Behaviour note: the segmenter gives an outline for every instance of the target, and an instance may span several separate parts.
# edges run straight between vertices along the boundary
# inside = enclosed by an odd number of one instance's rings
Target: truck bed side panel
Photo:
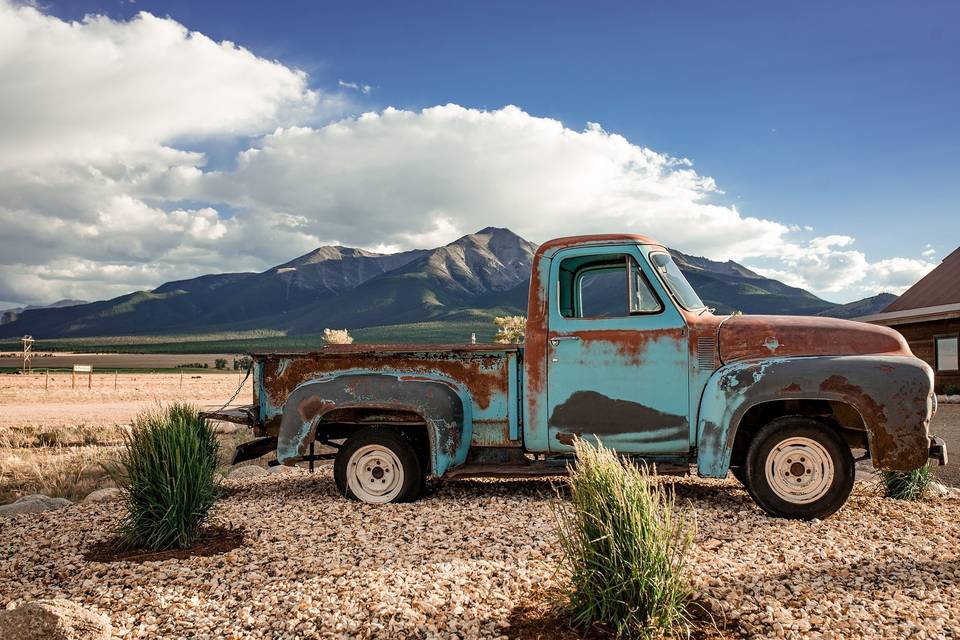
[[[308,383],[334,379],[342,376],[379,375],[395,376],[406,381],[441,381],[458,389],[459,395],[469,405],[464,407],[462,433],[470,435],[471,444],[487,446],[519,446],[518,409],[518,349],[495,346],[461,346],[445,349],[401,348],[397,346],[331,346],[319,352],[297,353],[254,353],[257,363],[260,418],[267,433],[277,434],[283,412],[298,410],[289,406],[288,400],[295,390]],[[375,391],[369,398],[370,405],[380,407],[391,404],[391,397],[379,397]],[[392,387],[383,385],[384,394],[389,394]],[[324,385],[315,385],[322,397]],[[446,441],[441,433],[436,441]],[[312,439],[312,432],[303,436]]]

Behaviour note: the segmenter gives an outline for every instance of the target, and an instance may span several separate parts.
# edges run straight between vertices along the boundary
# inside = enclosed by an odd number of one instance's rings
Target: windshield
[[[674,297],[684,309],[691,310],[701,309],[705,306],[670,255],[666,253],[651,253],[649,257],[651,262]]]

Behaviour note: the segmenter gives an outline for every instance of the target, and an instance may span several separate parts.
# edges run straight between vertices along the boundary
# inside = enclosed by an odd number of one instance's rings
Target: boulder
[[[82,502],[85,504],[90,503],[94,503],[114,501],[121,499],[124,493],[118,488],[104,488],[92,492],[85,497]]]
[[[30,602],[8,611],[0,611],[0,638],[7,640],[107,640],[112,636],[112,627],[108,617],[88,610],[70,601],[62,599],[53,599]]]
[[[230,471],[228,477],[230,479],[239,479],[263,477],[268,475],[268,471],[262,467],[255,465],[246,465],[244,466],[238,467]]]
[[[47,511],[56,510],[73,504],[70,500],[63,498],[53,498],[40,494],[31,494],[20,498],[13,503],[5,505],[0,505],[0,517],[17,515],[25,513],[37,513]]]

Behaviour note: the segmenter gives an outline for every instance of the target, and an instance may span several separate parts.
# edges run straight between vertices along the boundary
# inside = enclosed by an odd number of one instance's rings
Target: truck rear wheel
[[[417,453],[410,441],[395,430],[382,427],[368,427],[348,438],[337,454],[334,465],[334,479],[340,493],[346,497],[368,503],[378,504],[416,500],[423,491],[425,478]]]
[[[746,458],[746,488],[758,505],[769,514],[778,517],[797,519],[825,518],[841,508],[852,491],[855,471],[853,457],[847,444],[837,432],[819,420],[800,416],[789,416],[774,420],[762,428],[751,441]]]

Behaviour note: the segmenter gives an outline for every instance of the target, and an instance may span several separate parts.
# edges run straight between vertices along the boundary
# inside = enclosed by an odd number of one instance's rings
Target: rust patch
[[[264,362],[264,386],[272,403],[277,406],[282,405],[293,390],[300,384],[328,373],[341,372],[350,369],[362,369],[378,372],[401,371],[405,373],[430,374],[440,374],[463,384],[481,409],[488,408],[492,396],[496,393],[506,395],[508,391],[508,358],[504,355],[466,351],[458,353],[421,350],[416,352],[336,351],[306,354],[290,358],[288,366],[281,370],[279,357],[268,357]]]
[[[660,243],[647,236],[636,234],[593,234],[591,235],[571,236],[552,239],[539,246],[535,256],[535,260],[547,253],[564,248],[575,247],[593,244],[630,243],[660,246]]]
[[[782,392],[798,392],[802,390],[802,386],[795,382],[782,388]]]
[[[679,342],[682,336],[682,328],[668,328],[666,329],[634,330],[596,330],[578,331],[574,334],[579,336],[585,345],[599,342],[610,343],[614,345],[619,355],[627,359],[630,364],[639,365],[643,363],[642,356],[649,343],[662,338],[667,338]]]
[[[769,357],[771,353],[770,345],[776,344],[775,355],[779,357],[827,355],[839,356],[848,355],[895,355],[908,356],[912,354],[904,338],[897,332],[886,327],[832,318],[757,315],[759,316],[732,316],[722,323],[719,330],[721,359],[725,363],[746,359]]]
[[[304,422],[311,420],[322,414],[326,411],[334,407],[335,403],[323,399],[317,396],[311,396],[299,404],[298,411],[301,418]]]
[[[900,444],[889,429],[884,406],[864,391],[860,386],[851,384],[845,376],[834,374],[820,383],[820,390],[824,392],[833,392],[848,398],[861,413],[871,437],[870,442],[875,463],[880,462],[885,465],[889,465],[890,461],[898,458]],[[902,427],[893,427],[897,429]]]

